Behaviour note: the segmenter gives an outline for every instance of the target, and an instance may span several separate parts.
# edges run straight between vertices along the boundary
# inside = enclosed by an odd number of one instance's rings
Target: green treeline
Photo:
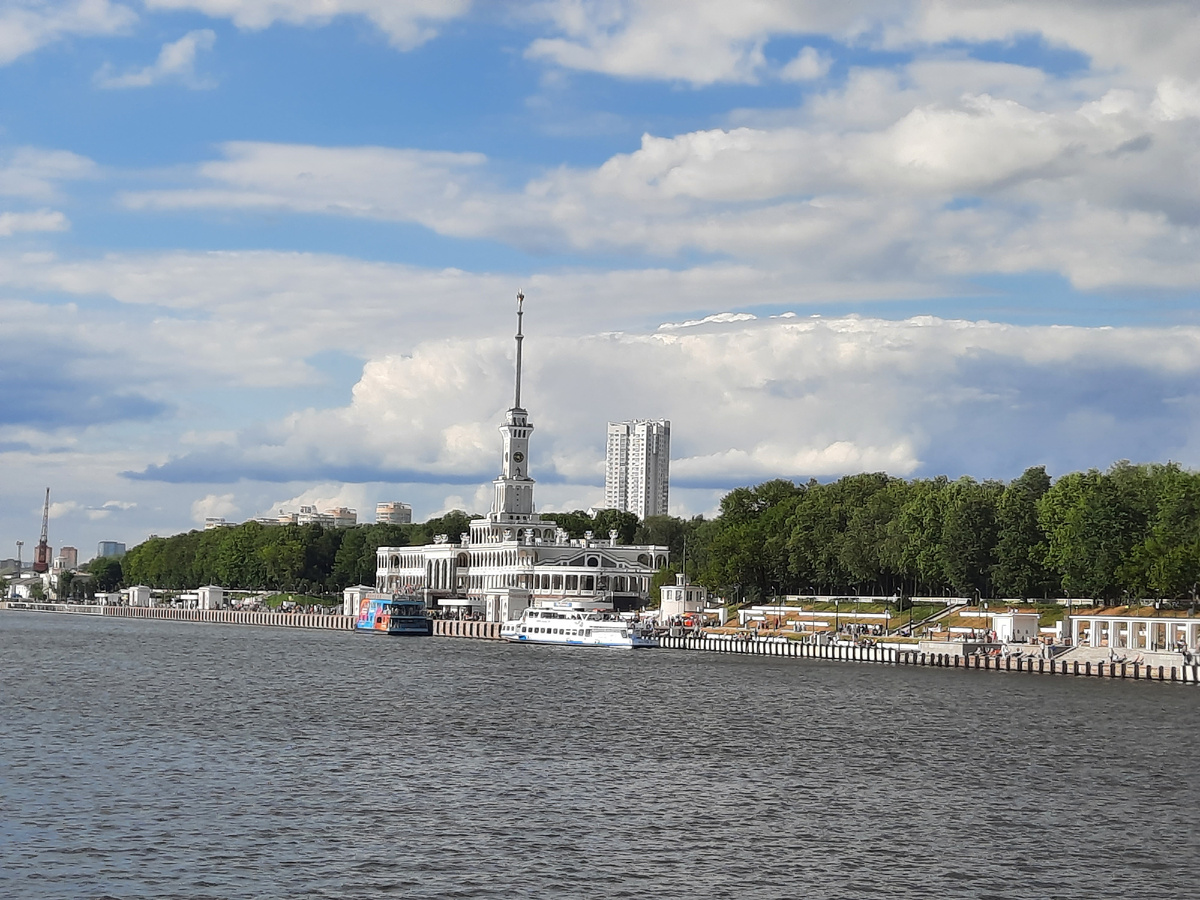
[[[244,589],[272,589],[314,594],[333,592],[355,584],[375,585],[377,547],[382,546],[404,546],[431,543],[436,534],[447,534],[454,540],[469,528],[470,515],[456,510],[444,516],[414,525],[364,525],[343,529],[325,528],[317,524],[272,526],[253,522],[205,531],[193,531],[165,538],[155,537],[129,550],[121,561],[121,580],[125,585],[142,584],[157,588],[182,589],[211,584]]]
[[[1121,461],[1106,472],[1094,470],[1069,474],[1052,483],[1043,467],[1032,468],[1011,482],[939,478],[906,480],[877,473],[848,476],[828,484],[776,480],[731,491],[722,500],[716,519],[651,517],[640,523],[632,514],[601,510],[594,519],[581,511],[543,514],[577,539],[589,530],[601,541],[616,529],[619,542],[668,546],[673,567],[658,574],[657,585],[685,564],[691,578],[732,599],[756,600],[789,593],[974,596],[1004,598],[1088,597],[1107,600],[1193,597],[1200,581],[1200,476],[1174,465],[1133,465]],[[456,541],[472,517],[456,511],[419,525],[363,525],[348,529],[325,529],[317,525],[264,526],[256,523],[152,539],[129,550],[116,577],[126,584],[182,589],[204,584],[318,593],[374,582],[376,547],[420,545],[443,533]]]
[[[908,481],[878,473],[849,476],[832,483],[796,485],[783,479],[733,491],[723,498],[717,520],[690,523],[689,556],[695,546],[695,566],[689,561],[688,571],[698,582],[751,599],[789,593],[836,593],[975,596],[1005,598],[1083,597],[1108,600],[1194,597],[1200,577],[1200,474],[1183,471],[1178,465],[1134,465],[1122,461],[1107,471],[1072,472],[1052,484],[1043,467],[1031,468],[1013,482],[935,479]]]

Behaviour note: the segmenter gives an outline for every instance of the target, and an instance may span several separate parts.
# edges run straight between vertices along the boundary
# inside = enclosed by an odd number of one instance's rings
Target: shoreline
[[[1200,664],[1169,666],[1123,662],[1093,663],[1089,661],[979,656],[888,648],[806,643],[779,638],[707,634],[659,638],[659,649],[698,652],[727,653],[788,659],[802,659],[944,669],[948,671],[1053,675],[1200,685]],[[1,611],[52,613],[264,627],[286,627],[346,631],[354,631],[354,618],[342,615],[185,609],[152,607],[95,606],[23,601],[2,601]],[[433,636],[495,641],[500,640],[500,623],[435,619]]]

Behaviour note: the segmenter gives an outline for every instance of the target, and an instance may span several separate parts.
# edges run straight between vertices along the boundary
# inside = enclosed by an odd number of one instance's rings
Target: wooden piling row
[[[797,641],[710,635],[659,638],[661,647],[671,649],[829,660],[957,669],[961,671],[974,670],[1094,677],[1146,679],[1152,681],[1200,684],[1200,664],[1167,667],[1128,663],[1099,663],[1094,667],[1090,660],[1081,666],[1079,660],[1028,659],[1007,657],[967,656],[880,647],[864,647],[805,643]]]

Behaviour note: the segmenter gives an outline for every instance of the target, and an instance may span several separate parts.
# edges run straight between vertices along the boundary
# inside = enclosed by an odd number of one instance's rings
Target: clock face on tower
[[[517,451],[513,453],[513,457],[514,462],[519,463],[524,460],[524,455],[521,451]]]

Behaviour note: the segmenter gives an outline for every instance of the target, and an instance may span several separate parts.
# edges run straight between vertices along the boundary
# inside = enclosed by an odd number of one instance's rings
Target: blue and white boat
[[[525,608],[519,618],[504,623],[501,629],[501,637],[512,642],[523,643],[636,649],[658,647],[658,641],[651,630],[640,628],[636,623],[625,621],[611,613],[585,609],[579,603],[560,603],[550,607]]]
[[[368,597],[361,601],[355,623],[355,630],[375,634],[406,636],[427,636],[433,634],[433,621],[427,616],[425,602],[418,597],[408,596],[392,597]]]

